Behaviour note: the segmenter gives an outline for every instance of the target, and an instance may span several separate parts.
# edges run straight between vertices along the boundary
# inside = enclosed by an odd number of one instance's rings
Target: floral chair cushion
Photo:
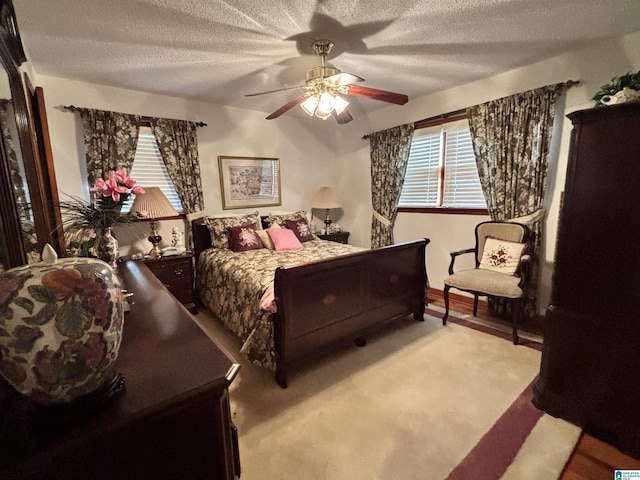
[[[480,269],[495,271],[509,275],[517,275],[521,259],[527,249],[527,244],[514,242],[509,241],[487,235],[480,263],[478,267]]]

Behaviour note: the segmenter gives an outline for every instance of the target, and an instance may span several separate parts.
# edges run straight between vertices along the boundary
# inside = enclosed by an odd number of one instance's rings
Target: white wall
[[[590,99],[600,87],[615,75],[640,70],[640,32],[616,39],[604,40],[590,48],[564,54],[548,60],[433,95],[410,100],[405,106],[389,106],[368,117],[354,104],[354,121],[346,125],[304,119],[294,114],[271,121],[264,121],[264,113],[217,106],[207,103],[113,88],[30,73],[34,84],[44,88],[55,166],[59,189],[67,194],[87,196],[82,130],[78,116],[61,109],[62,104],[205,122],[208,126],[198,130],[198,136],[206,213],[222,213],[217,155],[235,155],[279,157],[281,161],[283,200],[282,210],[309,209],[311,197],[321,185],[333,185],[345,208],[332,214],[342,227],[351,232],[350,243],[368,247],[371,221],[369,144],[361,138],[364,134],[467,107],[522,91],[571,79],[583,81],[581,85],[570,89],[561,103],[565,110],[558,115],[557,128],[548,178],[548,213],[545,227],[547,234],[542,257],[539,312],[543,313],[549,301],[559,202],[564,183],[571,126],[564,114],[594,105]],[[449,250],[473,245],[473,226],[488,217],[402,213],[398,217],[394,233],[397,242],[427,236],[432,242],[427,248],[428,273],[432,287],[442,289],[449,262]],[[120,235],[124,254],[149,250],[145,232],[125,227],[128,231]],[[167,240],[173,224],[163,221],[160,232]],[[316,212],[318,225],[324,212]]]
[[[602,85],[608,82],[613,76],[640,70],[640,32],[615,39],[602,41],[592,47],[569,53],[467,85],[417,99],[412,99],[403,107],[391,106],[375,113],[370,119],[371,131],[376,131],[482,103],[494,99],[546,85],[569,80],[581,80],[581,86],[571,88],[559,103],[561,110],[558,114],[547,183],[547,200],[546,239],[541,256],[540,296],[538,310],[543,314],[549,302],[560,197],[563,190],[567,163],[571,123],[563,115],[575,110],[592,107],[593,103],[590,99]],[[434,288],[443,289],[449,263],[451,250],[474,246],[473,230],[476,224],[489,217],[475,216],[400,213],[393,232],[397,242],[428,236],[432,242],[427,248],[427,263],[430,282]],[[371,188],[360,184],[369,178],[369,143],[345,155],[344,182],[359,186],[353,189],[353,195],[364,198]],[[349,228],[355,243],[368,246],[369,225],[371,220],[371,200],[362,202],[354,213],[349,213]]]
[[[42,75],[38,75],[33,82],[44,89],[53,154],[59,191],[64,194],[88,198],[82,127],[79,115],[63,109],[67,105],[125,112],[149,116],[184,119],[205,122],[208,126],[197,129],[204,199],[204,212],[209,214],[226,212],[232,214],[255,210],[222,210],[217,156],[276,157],[280,159],[282,194],[282,206],[258,209],[265,215],[269,209],[288,210],[309,209],[312,196],[321,185],[334,185],[337,176],[336,157],[331,148],[313,134],[313,130],[301,128],[298,120],[283,117],[275,121],[264,121],[264,113],[217,106],[206,103],[97,85]],[[149,250],[151,245],[146,240],[148,225],[118,227],[116,235],[120,242],[122,255]],[[170,241],[171,228],[177,225],[184,229],[184,222],[165,221],[159,224],[164,246]]]

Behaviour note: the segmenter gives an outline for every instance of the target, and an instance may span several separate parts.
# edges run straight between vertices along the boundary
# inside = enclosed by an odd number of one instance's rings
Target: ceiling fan
[[[323,39],[313,42],[312,47],[321,58],[321,65],[307,71],[305,85],[284,88],[245,95],[247,97],[272,93],[286,90],[303,88],[307,90],[293,99],[268,116],[268,120],[275,119],[299,104],[305,112],[311,116],[315,116],[325,120],[333,115],[339,124],[345,124],[353,119],[346,109],[349,103],[339,95],[357,96],[400,105],[407,103],[408,99],[407,95],[356,85],[355,83],[365,81],[362,77],[353,74],[342,72],[326,62],[326,57],[330,52],[334,44],[331,40]]]

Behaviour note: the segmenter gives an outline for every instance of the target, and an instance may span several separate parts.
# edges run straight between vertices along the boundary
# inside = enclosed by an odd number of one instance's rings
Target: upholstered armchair
[[[444,292],[445,310],[442,325],[446,325],[449,309],[449,290],[453,288],[474,294],[473,316],[477,316],[478,296],[504,297],[512,303],[513,343],[518,344],[517,324],[521,317],[523,309],[524,288],[529,270],[528,266],[532,258],[527,253],[527,241],[529,237],[529,229],[523,224],[504,221],[487,221],[477,225],[475,231],[475,247],[451,252],[451,260],[449,268],[449,275],[445,280]],[[475,257],[475,268],[460,270],[454,273],[454,261],[461,255],[472,253]]]

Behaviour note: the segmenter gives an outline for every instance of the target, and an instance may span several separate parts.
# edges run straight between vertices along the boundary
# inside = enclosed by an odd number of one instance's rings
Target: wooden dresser
[[[79,480],[118,479],[189,479],[232,480],[240,474],[237,435],[231,420],[228,388],[239,368],[232,356],[213,342],[201,331],[185,308],[174,298],[144,264],[130,261],[120,265],[118,269],[125,289],[135,294],[129,299],[131,311],[125,314],[123,339],[116,366],[126,380],[126,389],[97,414],[60,433],[36,428],[30,415],[33,410],[25,399],[5,385],[0,390],[0,478],[4,480],[15,479]]]
[[[540,409],[580,425],[586,432],[619,448],[623,452],[640,459],[640,161],[640,102],[573,112],[569,116],[574,126],[572,133],[566,182],[558,233],[551,302],[546,315],[540,376],[534,390],[533,402]]]

